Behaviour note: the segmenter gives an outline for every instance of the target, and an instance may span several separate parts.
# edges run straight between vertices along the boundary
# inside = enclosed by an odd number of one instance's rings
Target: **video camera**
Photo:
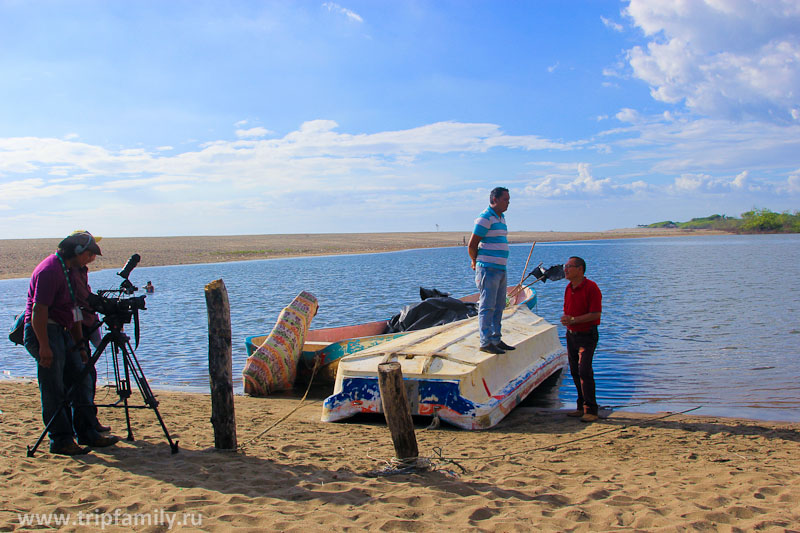
[[[127,298],[117,297],[108,297],[104,295],[114,291],[98,291],[97,295],[90,293],[88,297],[88,301],[91,308],[96,312],[105,315],[119,315],[128,314],[138,310],[146,310],[145,303],[145,295]]]
[[[134,269],[141,259],[139,254],[133,254],[120,272],[116,273],[123,279],[118,289],[100,290],[95,294],[89,293],[88,302],[92,310],[105,316],[105,322],[129,323],[134,316],[138,316],[138,310],[145,310],[145,296],[122,297],[126,295],[133,295],[138,289],[128,279],[130,272]]]

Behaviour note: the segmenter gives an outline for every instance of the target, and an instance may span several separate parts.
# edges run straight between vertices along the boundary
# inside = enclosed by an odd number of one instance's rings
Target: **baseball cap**
[[[72,248],[76,255],[81,253],[87,250],[92,252],[97,255],[102,255],[100,248],[97,243],[103,237],[95,237],[90,232],[83,230],[77,230],[61,241],[58,248],[65,249]]]

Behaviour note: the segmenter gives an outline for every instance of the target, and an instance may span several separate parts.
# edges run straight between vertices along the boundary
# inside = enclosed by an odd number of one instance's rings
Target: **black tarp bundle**
[[[464,302],[450,297],[448,293],[444,293],[435,289],[427,289],[420,287],[421,302],[405,306],[399,314],[393,316],[387,323],[389,333],[419,330],[460,320],[477,315],[477,304]],[[559,264],[545,269],[540,265],[529,273],[527,277],[533,276],[536,280],[544,283],[548,280],[553,281],[564,279],[564,272],[563,265]]]
[[[477,315],[477,304],[463,302],[435,289],[427,289],[420,287],[421,302],[405,306],[400,313],[392,317],[388,322],[389,332],[394,333],[398,332],[419,330],[456,321]]]
[[[549,280],[554,281],[564,279],[565,276],[563,266],[564,265],[558,264],[545,269],[541,266],[536,267],[535,269],[528,274],[528,277],[533,276],[537,281],[541,281],[544,283]]]

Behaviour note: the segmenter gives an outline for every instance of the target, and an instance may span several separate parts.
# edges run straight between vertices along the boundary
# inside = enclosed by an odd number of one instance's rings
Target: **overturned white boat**
[[[340,359],[333,393],[323,404],[322,422],[331,422],[347,418],[359,413],[382,413],[382,407],[378,383],[378,365],[385,362],[400,363],[412,415],[437,416],[446,422],[465,429],[487,429],[497,424],[536,387],[566,364],[566,353],[558,337],[556,327],[530,311],[535,302],[535,293],[526,288],[504,312],[502,322],[503,340],[517,349],[498,355],[479,352],[479,329],[477,317],[409,333],[404,336]]]

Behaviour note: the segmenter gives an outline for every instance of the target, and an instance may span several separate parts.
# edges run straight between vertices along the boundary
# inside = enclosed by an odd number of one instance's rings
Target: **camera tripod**
[[[169,443],[172,455],[178,452],[178,441],[173,441],[158,410],[158,402],[151,390],[131,345],[129,337],[123,332],[123,326],[131,321],[132,311],[127,311],[107,315],[92,328],[89,334],[105,324],[108,330],[93,354],[85,365],[75,383],[70,386],[59,409],[50,420],[37,441],[32,447],[28,446],[27,456],[32,457],[45,437],[50,427],[63,410],[69,409],[70,398],[75,390],[89,373],[105,350],[107,346],[111,345],[116,389],[119,399],[115,404],[96,405],[101,407],[125,408],[128,441],[134,440],[129,413],[129,409],[136,408],[153,410]],[[145,405],[129,405],[128,400],[132,394],[132,384],[132,379],[142,395]]]

